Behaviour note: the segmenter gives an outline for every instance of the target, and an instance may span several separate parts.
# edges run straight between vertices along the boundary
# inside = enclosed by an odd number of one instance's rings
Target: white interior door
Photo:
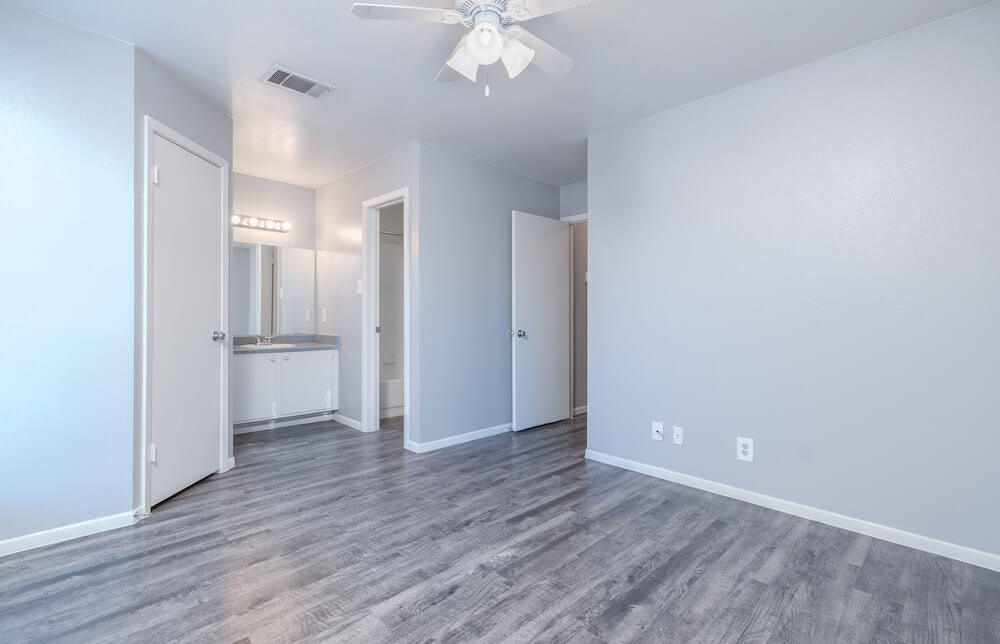
[[[228,345],[212,334],[224,330],[226,302],[223,284],[227,274],[225,263],[228,237],[224,232],[224,169],[155,133],[151,139],[154,184],[150,187],[149,234],[149,327],[148,412],[150,453],[147,471],[148,503],[153,505],[220,469],[221,455],[220,427],[229,418],[222,406],[229,403],[224,395],[228,361]]]
[[[569,225],[560,221],[535,215],[514,211],[512,217],[512,319],[513,429],[517,431],[568,418],[570,411],[570,240]]]

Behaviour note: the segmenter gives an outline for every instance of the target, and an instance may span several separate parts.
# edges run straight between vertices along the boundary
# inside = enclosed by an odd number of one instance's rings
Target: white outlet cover
[[[663,441],[663,423],[658,421],[653,421],[651,429],[651,436],[653,440],[658,441]]]
[[[737,459],[740,460],[750,462],[754,462],[754,442],[752,438],[737,437]]]
[[[684,431],[683,427],[673,426],[673,443],[677,445],[683,445],[684,437]]]

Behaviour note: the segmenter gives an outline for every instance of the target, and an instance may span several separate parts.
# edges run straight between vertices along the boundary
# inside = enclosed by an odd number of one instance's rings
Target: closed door
[[[220,469],[222,443],[220,431],[229,394],[223,392],[229,351],[220,337],[225,322],[223,281],[227,276],[224,258],[228,241],[224,221],[224,169],[155,133],[152,137],[153,184],[150,189],[149,238],[149,364],[148,375],[149,427],[148,504],[155,504]]]
[[[515,211],[512,218],[512,319],[513,429],[517,431],[568,418],[570,409],[570,237],[568,224],[552,219]]]
[[[330,406],[332,399],[333,367],[334,351],[302,351],[279,355],[279,408],[282,415],[299,414],[327,410]]]

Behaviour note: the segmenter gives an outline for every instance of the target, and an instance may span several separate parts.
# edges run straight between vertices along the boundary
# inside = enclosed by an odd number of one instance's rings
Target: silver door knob
[[[225,339],[226,335],[223,331],[213,331],[211,336],[212,340],[217,342]]]
[[[522,329],[518,329],[516,333],[517,337],[521,338],[526,337],[526,331]]]

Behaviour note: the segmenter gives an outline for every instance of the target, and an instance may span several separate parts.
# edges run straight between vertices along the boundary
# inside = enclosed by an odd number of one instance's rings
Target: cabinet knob
[[[272,363],[276,361],[275,357],[271,357],[270,360]]]
[[[291,360],[290,359],[290,356],[286,356],[288,355],[284,356],[284,360],[287,361]]]

